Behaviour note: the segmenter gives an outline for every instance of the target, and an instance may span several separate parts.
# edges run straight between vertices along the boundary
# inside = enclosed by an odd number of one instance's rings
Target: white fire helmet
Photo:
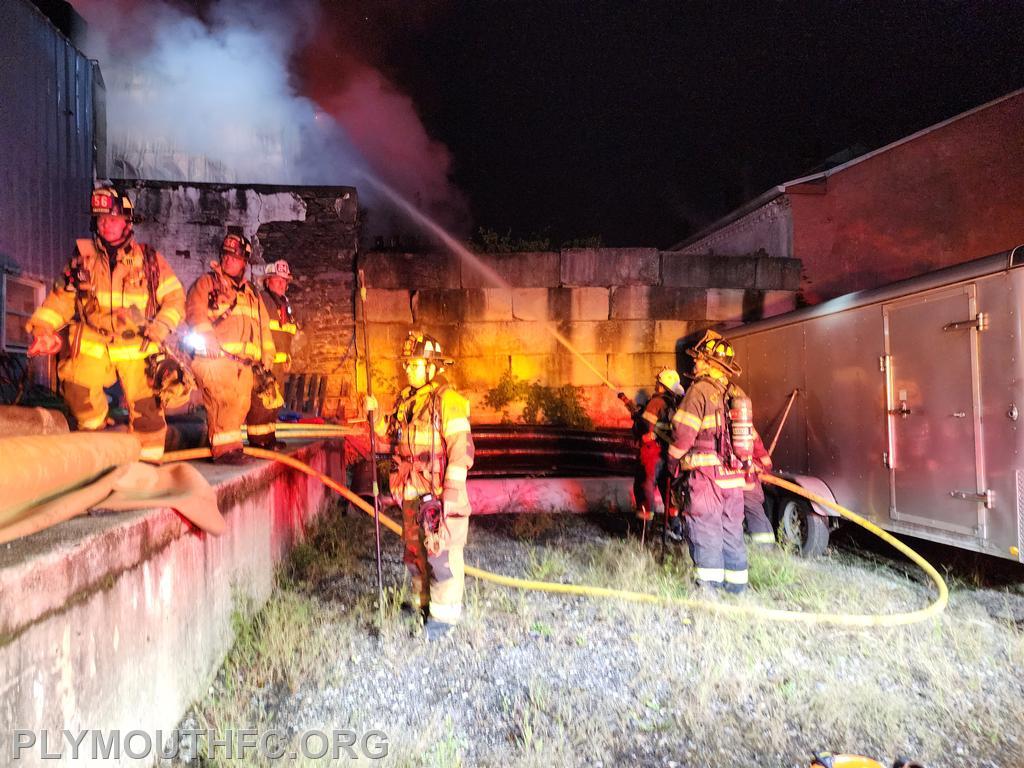
[[[264,266],[264,280],[273,277],[280,277],[288,281],[292,280],[292,275],[288,263],[284,260],[277,260],[277,261],[269,263]]]
[[[678,396],[682,396],[684,392],[683,388],[680,382],[680,377],[677,371],[666,367],[661,369],[656,376],[656,381],[664,386],[668,390]]]

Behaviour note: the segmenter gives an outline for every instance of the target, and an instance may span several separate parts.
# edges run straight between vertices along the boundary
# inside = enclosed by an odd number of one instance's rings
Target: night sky
[[[476,0],[319,0],[324,15],[318,36],[294,62],[297,88],[315,94],[316,83],[344,77],[345,60],[355,57],[372,64],[410,96],[430,136],[447,146],[453,157],[454,183],[467,195],[474,224],[518,237],[547,236],[555,246],[570,239],[600,236],[604,245],[672,245],[776,184],[818,169],[828,157],[849,149],[870,150],[1024,86],[1024,1],[953,2],[946,0],[855,2],[657,2]],[[211,0],[179,0],[199,8]]]
[[[870,150],[1024,85],[1024,2],[584,2],[469,1],[429,3],[410,15],[405,2],[324,2],[328,14],[339,20],[338,46],[354,46],[413,97],[429,133],[452,150],[456,184],[468,195],[475,223],[520,237],[544,232],[555,242],[600,234],[605,245],[671,245],[775,184],[816,168],[829,156],[857,144]]]

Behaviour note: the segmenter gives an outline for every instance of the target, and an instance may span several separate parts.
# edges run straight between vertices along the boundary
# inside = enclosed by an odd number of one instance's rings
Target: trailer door
[[[978,338],[981,323],[976,306],[974,284],[903,300],[883,308],[886,342],[888,449],[886,459],[890,468],[891,490],[891,518],[967,536],[985,536],[985,484],[981,437]]]

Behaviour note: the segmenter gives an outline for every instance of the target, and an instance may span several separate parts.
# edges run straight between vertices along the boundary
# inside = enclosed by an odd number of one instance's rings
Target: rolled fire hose
[[[703,610],[734,618],[756,618],[780,622],[828,625],[853,628],[905,626],[936,617],[944,611],[948,601],[948,589],[940,574],[919,554],[881,529],[847,509],[780,478],[764,473],[762,480],[786,489],[807,499],[835,510],[844,517],[865,528],[894,546],[922,569],[936,585],[939,596],[927,607],[913,611],[885,615],[816,613],[784,610],[746,604],[704,601],[695,599],[669,597],[608,588],[529,580],[497,574],[467,565],[465,573],[481,580],[514,588],[583,596],[608,598],[663,605],[672,605]],[[253,457],[281,463],[317,479],[372,517],[374,513],[373,507],[349,490],[321,472],[290,456],[256,448],[245,448],[244,452]],[[199,459],[211,455],[207,447],[164,454],[164,462]],[[381,513],[380,523],[401,537],[402,526]]]
[[[0,525],[9,523],[27,509],[73,491],[94,481],[114,468],[137,461],[140,455],[141,447],[136,437],[125,433],[77,432],[58,436],[21,436],[0,439],[0,463],[5,479],[0,485]]]

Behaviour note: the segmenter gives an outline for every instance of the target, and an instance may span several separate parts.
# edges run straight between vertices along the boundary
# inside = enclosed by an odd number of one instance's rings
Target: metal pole
[[[370,451],[370,459],[372,475],[372,488],[374,515],[379,612],[381,629],[383,631],[384,611],[381,543],[378,473],[376,454],[375,411],[368,411],[368,416]],[[363,333],[364,341],[364,364],[366,375],[366,387],[369,398],[373,396],[368,324],[366,310],[366,288],[364,272],[360,267],[358,271],[359,294],[362,312]]]
[[[782,430],[787,419],[796,396],[799,392],[799,389],[794,389],[790,395],[789,399],[781,420],[773,438],[767,450],[770,457],[773,453]]]
[[[666,473],[666,477],[664,481],[665,489],[663,493],[663,522],[661,540],[661,564],[664,564],[665,554],[667,543],[668,514],[671,503],[671,491],[668,477]]]

